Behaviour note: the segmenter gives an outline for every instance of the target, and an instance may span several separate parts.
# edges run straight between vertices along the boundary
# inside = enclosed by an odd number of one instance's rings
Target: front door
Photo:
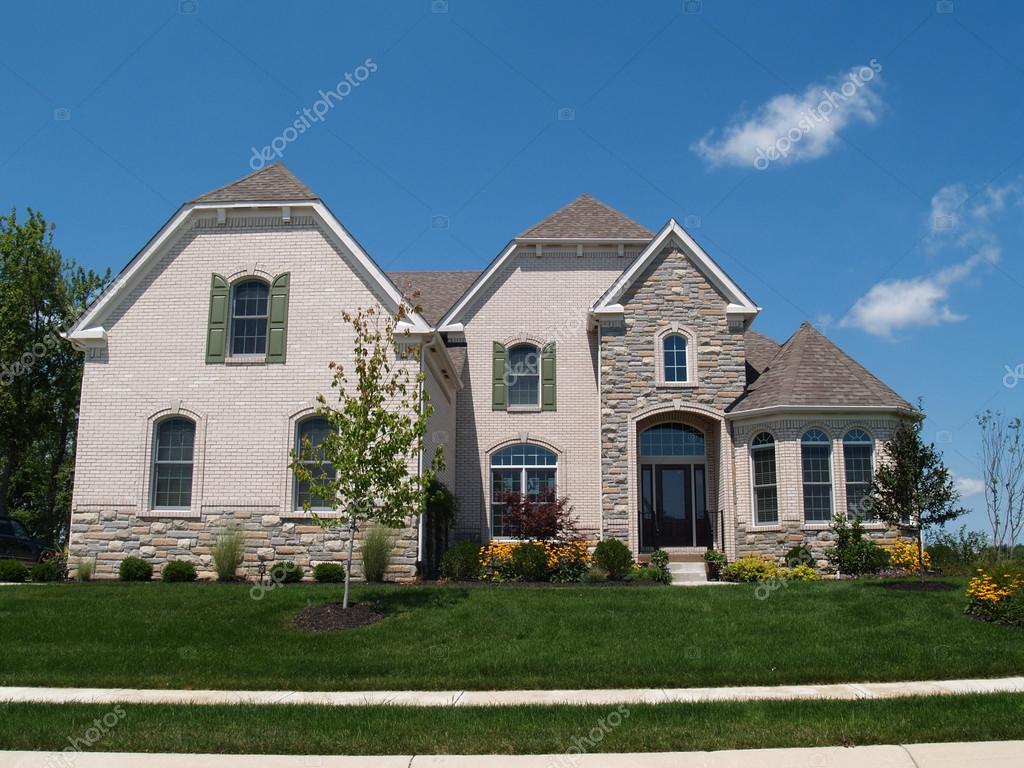
[[[641,468],[641,547],[647,550],[669,547],[711,546],[711,531],[705,497],[705,467],[701,464],[643,464]]]

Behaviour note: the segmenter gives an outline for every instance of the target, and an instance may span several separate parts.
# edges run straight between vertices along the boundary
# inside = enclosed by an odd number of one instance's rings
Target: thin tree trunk
[[[343,609],[348,609],[349,605],[350,583],[352,570],[354,546],[354,538],[356,530],[355,516],[350,517],[348,551],[345,577],[343,603]]]
[[[6,516],[8,513],[8,494],[11,475],[13,470],[14,458],[9,452],[0,469],[0,516]]]
[[[917,532],[917,539],[919,563],[919,576],[922,581],[925,574],[923,556],[924,552],[923,545],[923,528],[919,525]]]

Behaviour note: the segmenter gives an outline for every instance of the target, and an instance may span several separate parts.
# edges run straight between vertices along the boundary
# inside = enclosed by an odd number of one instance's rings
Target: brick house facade
[[[830,534],[824,512],[849,512],[882,447],[900,420],[918,416],[913,407],[806,324],[782,346],[749,329],[760,310],[674,220],[656,233],[584,195],[511,241],[484,272],[383,273],[318,197],[282,166],[278,164],[186,203],[120,274],[68,335],[85,356],[70,545],[72,558],[96,557],[98,577],[111,577],[124,556],[138,555],[159,566],[171,559],[188,559],[210,574],[212,542],[229,524],[241,527],[247,540],[243,572],[254,577],[261,563],[284,558],[306,565],[344,558],[344,534],[324,532],[302,511],[288,453],[315,418],[314,398],[329,387],[328,362],[349,360],[351,340],[340,312],[377,304],[392,314],[404,300],[417,305],[405,326],[409,349],[395,350],[398,364],[423,373],[433,413],[426,447],[443,446],[447,465],[441,478],[458,496],[460,512],[452,536],[483,541],[505,533],[495,490],[534,492],[549,486],[570,498],[582,532],[591,540],[617,536],[639,554],[656,546],[701,551],[711,545],[733,558],[751,551],[780,558],[794,543],[807,543],[818,557]],[[410,580],[423,556],[423,533],[419,520],[411,520],[399,535],[391,577]],[[885,527],[869,523],[874,537],[891,538]]]

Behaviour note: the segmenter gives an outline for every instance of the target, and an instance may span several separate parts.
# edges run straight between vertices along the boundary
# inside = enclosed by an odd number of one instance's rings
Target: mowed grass
[[[891,591],[868,581],[790,584],[759,601],[752,586],[591,588],[581,587],[522,588],[438,586],[356,586],[356,600],[379,601],[390,617],[374,626],[325,634],[309,634],[292,626],[292,614],[309,604],[340,599],[340,586],[296,585],[273,589],[254,601],[247,585],[95,583],[0,587],[0,685],[313,690],[603,688],[672,687],[1014,676],[1024,673],[1024,635],[1020,630],[974,621],[964,616],[963,581],[955,591],[924,593]]]
[[[198,706],[100,705],[0,704],[0,749],[59,750],[75,745],[95,751],[295,754],[468,754],[674,751],[923,742],[1008,740],[1024,738],[1024,695],[999,694],[958,697],[927,697],[882,701],[818,701],[569,707],[423,708],[390,707],[336,708],[305,706]],[[93,723],[106,717],[111,727],[91,745],[83,742],[98,735]]]

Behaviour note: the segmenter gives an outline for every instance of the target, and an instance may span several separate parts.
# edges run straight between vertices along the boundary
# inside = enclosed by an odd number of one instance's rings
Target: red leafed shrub
[[[513,492],[500,494],[498,501],[506,505],[506,517],[515,536],[521,539],[540,541],[571,541],[580,538],[573,517],[573,509],[567,496],[557,497],[553,490],[546,490],[533,499],[523,494]]]

